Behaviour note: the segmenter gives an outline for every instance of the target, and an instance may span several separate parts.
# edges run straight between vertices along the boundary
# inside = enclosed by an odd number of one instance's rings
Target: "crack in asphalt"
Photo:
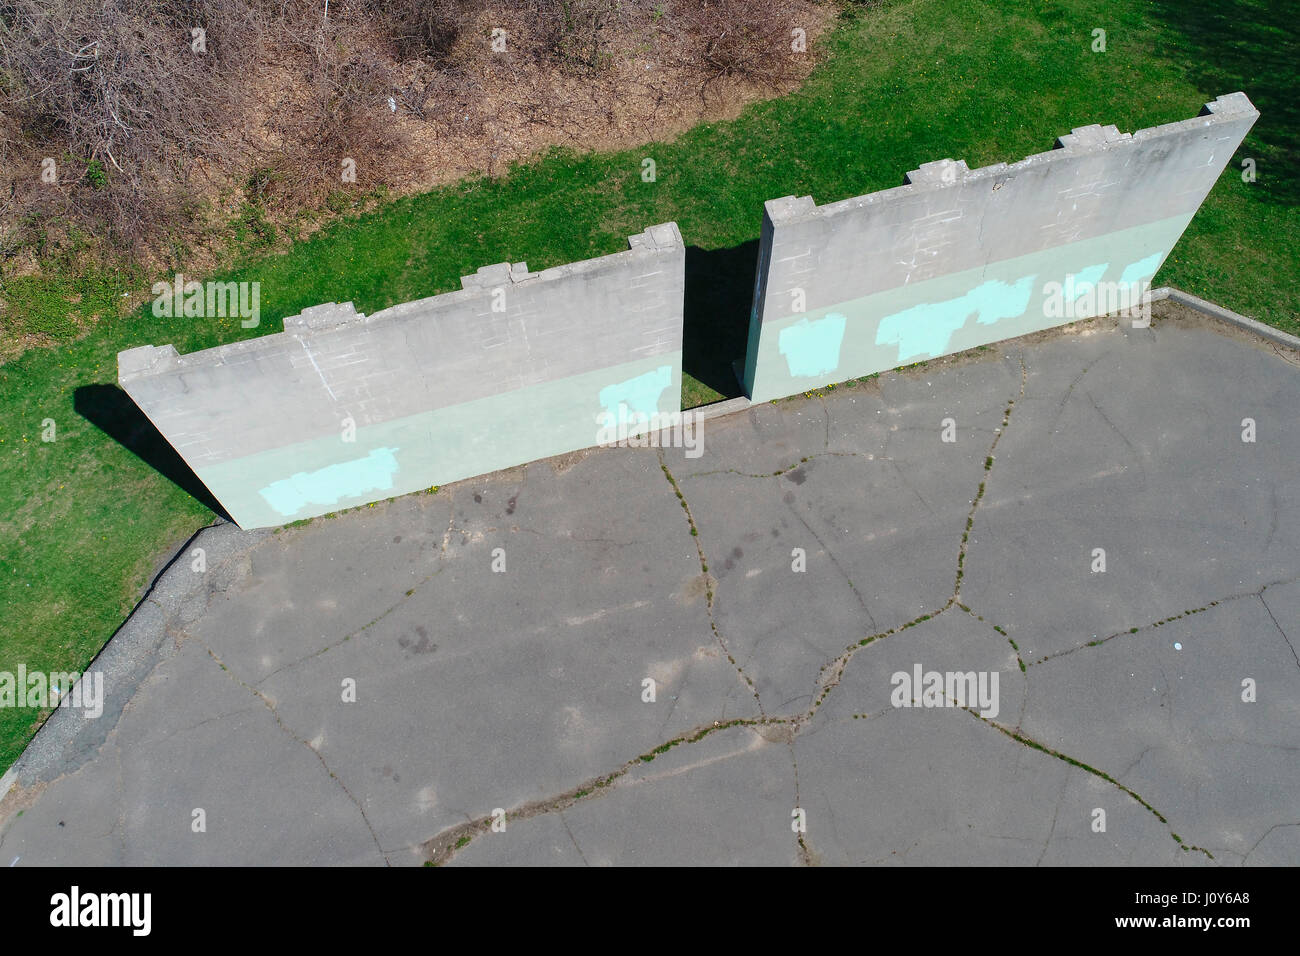
[[[1096,397],[1089,392],[1085,392],[1093,409],[1097,412],[1105,423],[1124,443],[1132,454],[1141,474],[1141,487],[1146,487],[1147,477],[1141,453],[1128,438],[1114,423],[1098,405]]]
[[[230,679],[256,697],[270,712],[278,727],[291,739],[307,748],[316,758],[331,780],[335,782],[340,789],[356,808],[368,830],[377,850],[387,866],[392,865],[388,855],[384,850],[362,804],[352,793],[344,782],[329,766],[323,755],[307,741],[295,734],[284,722],[271,700],[253,685],[246,682],[236,675],[206,643],[199,641],[210,657]]]
[[[870,453],[829,450],[801,457],[797,462],[772,472],[766,473],[750,473],[731,468],[725,468],[691,473],[682,477],[679,481],[684,482],[699,478],[728,474],[757,479],[769,479],[783,476],[799,468],[802,464],[826,457],[857,457],[880,461],[893,461],[891,457]]]
[[[839,573],[849,587],[873,628],[879,627],[863,596],[840,563],[833,550],[827,547],[824,541],[791,503],[788,507],[789,511],[818,543],[832,565]]]
[[[558,811],[557,814],[567,833],[575,849],[578,853],[584,865],[589,867],[590,864],[575,837],[562,811]]]
[[[1239,862],[1244,866],[1246,861],[1249,857],[1268,836],[1275,830],[1287,827],[1300,827],[1300,822],[1294,823],[1281,823],[1270,826],[1251,847]]]
[[[1153,622],[1120,630],[1102,638],[1095,639],[1067,649],[1043,656],[1037,660],[1028,662],[1027,666],[1032,667],[1073,654],[1086,648],[1099,646],[1117,638],[1139,633],[1156,628],[1186,617],[1205,612],[1214,607],[1233,601],[1254,597],[1258,597],[1263,603],[1263,593],[1267,588],[1300,581],[1300,575],[1268,582],[1254,591],[1236,592],[1209,602],[1201,607],[1189,609]],[[1292,647],[1293,657],[1296,650]],[[1266,610],[1269,606],[1264,602]],[[1296,662],[1300,665],[1300,657]]]
[[[786,742],[792,767],[794,787],[794,801],[793,806],[796,812],[802,812],[806,814],[802,802],[797,761],[794,749],[794,740],[797,732],[791,732]],[[798,859],[802,865],[807,866],[817,865],[817,858],[805,838],[805,833],[800,831],[797,827],[791,826],[792,831],[796,836],[796,842],[799,849]]]
[[[706,607],[711,630],[721,649],[740,677],[750,689],[762,715],[766,715],[763,704],[755,684],[731,652],[717,624],[714,609],[714,585],[716,581],[709,572],[707,559],[700,541],[699,530],[692,513],[676,479],[664,461],[661,448],[658,452],[659,464],[686,515],[695,546],[706,588]]]
[[[375,618],[338,640],[319,648],[311,653],[284,664],[267,673],[257,680],[253,686],[259,687],[276,675],[305,663],[341,646],[382,621],[409,600],[422,587],[446,569],[440,556],[438,568],[405,592],[405,594]]]
[[[1020,653],[1019,646],[1004,628],[987,620],[960,601],[956,601],[956,606],[969,615],[986,624],[999,634],[1005,638],[1015,653],[1017,663],[1022,674],[1027,673],[1027,666]]]
[[[1027,682],[1027,668],[1130,634],[1157,627],[1226,602],[1258,596],[1300,666],[1300,657],[1263,596],[1268,587],[1300,580],[1300,576],[1268,583],[1256,591],[1234,594],[1162,620],[1125,630],[1025,663],[1016,644],[1004,629],[987,621],[961,601],[961,589],[975,517],[996,466],[995,450],[1007,431],[1017,399],[1024,399],[1028,374],[1023,352],[1016,354],[1021,374],[1018,396],[1006,400],[1001,426],[996,428],[985,458],[984,474],[972,502],[957,551],[956,573],[952,593],[942,605],[895,627],[880,629],[853,583],[836,563],[861,603],[874,630],[821,667],[812,692],[815,698],[806,710],[788,718],[767,715],[755,684],[732,654],[718,626],[714,612],[716,580],[709,574],[708,563],[698,527],[679,483],[665,463],[662,449],[658,454],[660,467],[684,510],[695,545],[706,592],[706,608],[715,640],[757,702],[760,716],[712,722],[687,730],[628,760],[611,772],[600,774],[556,796],[530,802],[506,813],[506,820],[520,820],[557,811],[579,857],[589,863],[562,812],[580,801],[607,794],[633,769],[678,746],[690,746],[718,732],[738,727],[749,728],[769,742],[778,742],[765,735],[779,729],[789,753],[793,772],[795,807],[801,806],[801,788],[794,744],[800,733],[808,727],[821,705],[842,680],[855,655],[872,644],[939,617],[954,606],[990,626],[1008,639]],[[270,712],[284,734],[311,750],[324,770],[357,809],[386,865],[392,864],[361,804],[313,745],[295,734],[283,721],[273,702],[257,688],[272,676],[337,647],[384,619],[444,568],[452,533],[469,534],[455,525],[454,489],[450,489],[449,521],[438,552],[438,568],[375,619],[330,645],[282,666],[250,685],[233,673],[211,648],[199,641],[213,661],[240,686],[256,697]],[[963,707],[971,716],[1017,742],[1083,770],[1121,790],[1155,816],[1185,852],[1201,852],[1213,861],[1214,855],[1206,848],[1185,843],[1166,818],[1139,794],[1115,778],[1020,732],[1020,722],[1013,728],[982,716],[971,707]],[[426,865],[439,865],[450,860],[471,841],[491,829],[492,816],[485,815],[445,829],[418,845],[427,858]],[[770,474],[758,475],[728,469],[692,474],[688,478],[728,473],[751,478],[777,478],[814,459],[825,456],[861,457],[894,462],[889,456],[829,451],[831,414],[824,395],[816,393],[825,413],[824,451]],[[1099,414],[1134,454],[1146,480],[1140,453],[1098,407],[1095,397],[1085,392]],[[820,859],[802,834],[797,835],[800,863],[814,866]],[[1041,864],[1055,831],[1062,798],[1058,798],[1050,832],[1037,861]],[[1062,407],[1094,361],[1074,379],[1061,402]],[[1247,852],[1247,858],[1275,828],[1300,824],[1276,824],[1268,829]],[[1127,777],[1145,755],[1145,750],[1122,775]],[[888,708],[874,714],[853,714],[854,719],[888,714]],[[821,544],[820,539],[796,512],[796,516]],[[1028,695],[1026,690],[1021,709],[1021,720]],[[119,790],[122,782],[119,752]],[[0,832],[0,847],[6,834]]]
[[[1114,350],[1112,349],[1100,355],[1082,369],[1079,373],[1071,382],[1059,401],[1056,413],[1047,429],[1049,433],[1054,431],[1075,388],[1093,366],[1103,359],[1108,358],[1112,355]]]
[[[761,717],[754,719],[741,719],[699,727],[670,739],[647,753],[627,761],[615,771],[593,778],[583,785],[546,800],[532,802],[506,814],[506,819],[523,819],[565,809],[581,800],[608,792],[612,785],[639,762],[648,762],[675,746],[695,743],[717,730],[736,726],[759,727],[785,726],[795,784],[795,807],[799,806],[799,786],[797,764],[794,757],[794,740],[812,719],[825,699],[840,682],[852,658],[864,647],[937,617],[959,602],[962,566],[975,513],[983,497],[996,446],[1007,429],[1016,398],[1007,399],[1001,428],[996,429],[986,457],[985,476],[971,505],[958,554],[958,572],[953,593],[941,607],[897,626],[871,634],[848,646],[842,654],[821,667],[818,677],[820,692],[808,710],[792,717],[767,716],[756,689],[754,695],[759,704]],[[459,850],[490,829],[491,816],[486,816],[443,830],[424,844],[430,865],[440,865],[452,859]],[[696,543],[697,555],[708,586],[707,605],[712,630],[728,659],[748,686],[753,687],[753,682],[734,659],[717,627],[713,612],[714,590],[697,525],[677,480],[665,463],[660,450],[658,462],[685,512]],[[818,857],[802,834],[797,834],[800,863],[814,865]],[[1021,376],[1018,398],[1023,398],[1027,382],[1027,368],[1021,355],[1017,355]]]
[[[1297,655],[1296,648],[1276,618],[1271,608],[1264,597],[1264,592],[1270,585],[1266,585],[1261,588],[1257,594],[1267,613],[1289,648],[1298,666],[1300,666],[1300,655]]]
[[[589,786],[576,788],[548,801],[538,801],[510,814],[507,818],[523,818],[565,808],[600,791],[605,792],[639,761],[646,761],[676,745],[696,743],[715,730],[738,726],[752,727],[782,725],[786,728],[795,784],[795,807],[800,806],[800,787],[794,753],[794,741],[815,715],[821,704],[841,681],[850,662],[858,652],[874,643],[936,618],[954,606],[985,623],[1007,638],[1027,680],[1027,664],[1021,657],[1017,644],[1004,629],[987,621],[960,600],[960,590],[974,517],[984,497],[996,460],[994,452],[1008,428],[1017,397],[1024,398],[1029,373],[1022,354],[1017,354],[1021,375],[1020,389],[1016,398],[1007,399],[1002,424],[996,430],[986,456],[985,475],[972,502],[958,550],[957,570],[953,592],[942,606],[895,627],[873,633],[846,648],[842,654],[822,666],[818,677],[820,691],[809,710],[792,717],[770,717],[765,714],[757,719],[736,720],[680,734],[646,754],[632,759],[611,774],[596,778]],[[1019,730],[1028,696],[1027,691],[1022,702],[1021,720],[1012,728],[984,717],[971,707],[963,707],[971,716],[1024,746],[1044,753],[1095,776],[1123,792],[1150,812],[1168,829],[1171,836],[1185,852],[1200,852],[1210,859],[1216,859],[1209,849],[1185,842],[1173,829],[1167,818],[1134,790],[1110,775],[1029,737]],[[485,829],[489,818],[484,818],[443,831],[425,844],[431,865],[444,864]],[[698,528],[677,482],[663,461],[661,451],[660,466],[676,492],[697,539],[696,545],[702,569],[707,577],[707,562],[698,538]],[[1270,582],[1254,592],[1214,601],[1202,608],[1146,625],[1155,627],[1239,597],[1261,596],[1266,587],[1299,579]],[[815,866],[819,858],[802,833],[797,837],[800,863]],[[708,606],[711,624],[721,646],[728,650],[713,620],[713,579],[709,578]],[[1055,830],[1060,804],[1058,800],[1050,831],[1038,861],[1042,861]],[[753,683],[727,651],[728,657],[748,685]],[[1080,649],[1076,647],[1032,663],[1041,663]],[[1100,641],[1084,644],[1079,647],[1093,646],[1128,632],[1121,631]],[[877,714],[854,714],[854,718],[878,716],[886,711]],[[775,477],[796,467],[792,466],[774,475],[749,477]]]
[[[548,813],[565,810],[582,800],[606,794],[613,784],[640,764],[649,763],[676,746],[693,744],[716,732],[736,727],[764,727],[790,723],[791,718],[760,717],[756,718],[738,718],[728,721],[715,721],[710,725],[703,725],[678,735],[650,750],[626,761],[614,770],[588,779],[581,784],[558,795],[527,803],[513,810],[506,810],[504,822],[523,820]],[[445,863],[474,839],[491,831],[492,815],[484,815],[441,831],[421,846],[427,856],[426,865],[437,866]]]
[[[707,588],[707,610],[711,628],[720,646],[739,675],[752,690],[761,715],[766,716],[760,695],[752,679],[747,675],[731,653],[717,625],[714,610],[714,580],[709,574],[707,560],[700,537],[699,530],[688,503],[675,478],[665,463],[661,449],[658,454],[661,469],[674,490],[681,505],[687,516],[696,547]],[[798,769],[793,750],[793,736],[790,737],[789,746],[795,786],[795,808],[799,807]],[[795,830],[801,862],[810,865],[810,853],[802,835]],[[845,574],[846,579],[870,619],[870,613],[856,588]],[[829,444],[829,411],[822,402],[826,413],[827,444]],[[832,556],[832,561],[843,575],[843,571]],[[808,528],[815,538],[821,543],[815,532]],[[806,528],[808,524],[796,513]]]
[[[1034,866],[1041,866],[1048,850],[1058,822],[1060,808],[1068,788],[1069,771],[1062,777],[1062,786],[1055,805],[1051,825],[1047,836],[1044,841],[1043,848]]]
[[[1047,746],[994,720],[980,716],[978,712],[969,707],[960,707],[965,711],[982,723],[992,727],[1008,737],[1027,747],[1034,749],[1094,775],[1125,793],[1154,815],[1169,831],[1171,836],[1185,852],[1197,851],[1203,853],[1211,860],[1215,859],[1210,851],[1202,847],[1186,843],[1172,828],[1167,818],[1136,792],[1113,777],[1070,756]]]

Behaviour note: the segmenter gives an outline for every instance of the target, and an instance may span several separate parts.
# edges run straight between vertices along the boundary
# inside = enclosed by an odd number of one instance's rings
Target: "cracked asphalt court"
[[[0,864],[751,864],[1294,865],[1300,862],[1300,479],[1300,374],[1296,354],[1163,304],[1149,330],[1100,319],[711,420],[703,425],[703,455],[689,459],[681,448],[592,449],[270,533],[215,526],[186,546],[207,549],[206,572],[179,557],[102,656],[108,702],[98,721],[59,710],[20,760],[0,810]],[[996,715],[973,705],[896,706],[896,675],[922,672],[997,674]]]

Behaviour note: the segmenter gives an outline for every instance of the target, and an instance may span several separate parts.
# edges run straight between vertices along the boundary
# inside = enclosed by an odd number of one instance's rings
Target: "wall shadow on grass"
[[[136,455],[146,464],[161,474],[217,515],[228,520],[233,520],[204,484],[126,393],[115,385],[96,384],[77,388],[74,393],[74,411]]]
[[[683,371],[727,398],[738,397],[744,393],[731,364],[736,360],[744,362],[759,245],[758,239],[736,246],[712,251],[689,245],[686,250],[684,320]]]
[[[1257,172],[1261,199],[1289,206],[1300,204],[1300,179],[1294,173],[1300,162],[1300,38],[1300,7],[1274,0],[1155,0],[1150,12],[1172,28],[1170,48],[1160,52],[1182,62],[1192,80],[1208,98],[1241,90],[1249,97],[1261,115],[1228,169],[1241,173],[1240,159],[1254,155],[1259,165]],[[1262,155],[1252,152],[1262,146]]]

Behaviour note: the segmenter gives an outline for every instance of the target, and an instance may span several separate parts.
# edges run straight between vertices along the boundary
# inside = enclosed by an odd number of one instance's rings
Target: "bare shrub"
[[[607,59],[610,30],[625,5],[616,0],[524,0],[524,10],[534,21],[546,52],[563,65],[589,70],[599,69]]]
[[[431,152],[448,168],[495,167],[540,141],[585,143],[597,129],[622,135],[639,109],[652,123],[696,89],[748,96],[757,86],[779,89],[796,81],[808,60],[792,56],[791,31],[810,10],[808,0],[328,0],[36,0],[0,1],[0,252],[26,245],[40,255],[47,236],[72,229],[108,236],[114,249],[166,249],[168,235],[202,243],[201,227],[221,228],[235,203],[249,201],[254,217],[286,217],[383,184],[402,187],[429,175]],[[505,54],[489,54],[490,34],[498,27],[509,31]],[[41,182],[41,162],[48,157],[58,166],[56,183]],[[355,163],[355,184],[344,179],[344,159]]]
[[[25,212],[26,240],[60,218],[134,245],[193,222],[202,188],[196,178],[241,176],[241,166],[251,169],[244,183],[247,198],[287,212],[318,201],[342,185],[342,160],[354,159],[361,188],[391,182],[401,175],[396,127],[388,101],[395,93],[388,68],[371,47],[361,0],[334,0],[327,19],[322,4],[300,0],[3,0],[0,4],[0,167],[9,174],[11,201]],[[250,98],[257,81],[267,87],[264,52],[273,51],[275,67],[299,74],[270,110]],[[52,157],[59,173],[55,184],[40,181],[40,162]],[[261,126],[248,120],[255,114],[264,117]]]
[[[405,173],[399,157],[404,139],[395,120],[398,94],[389,67],[361,42],[355,27],[338,18],[297,34],[294,43],[302,56],[295,62],[303,82],[296,90],[286,92],[276,104],[270,119],[271,140],[249,185],[252,198],[285,211],[318,204],[331,192],[355,183],[362,189],[395,183]],[[351,183],[344,173],[355,173]]]
[[[487,24],[489,20],[512,21],[522,28],[510,32],[511,51],[550,59],[561,65],[589,70],[600,67],[607,56],[610,28],[624,12],[638,4],[622,0],[444,0],[365,0],[365,13],[384,28],[393,41],[400,59],[423,57],[442,66],[456,59],[458,50],[463,54],[464,41],[477,30],[502,23]]]
[[[406,88],[400,90],[403,105],[414,115],[444,130],[481,133],[483,125],[482,85],[472,73],[457,67],[426,71]]]
[[[688,62],[693,61],[703,76],[702,89],[723,78],[742,79],[776,89],[788,83],[799,74],[792,48],[792,30],[800,25],[796,22],[796,5],[786,0],[684,0],[673,7],[673,22],[676,30],[687,39],[683,45]]]
[[[367,15],[382,22],[395,43],[398,57],[403,60],[415,57],[428,57],[436,61],[444,60],[450,55],[461,35],[477,13],[483,9],[486,0],[366,0],[364,8]]]
[[[0,68],[5,76],[0,108],[20,120],[25,136],[2,144],[11,175],[39,177],[32,160],[54,158],[58,172],[57,183],[45,184],[43,210],[72,210],[123,238],[134,239],[158,225],[174,207],[174,194],[199,160],[219,161],[228,136],[238,129],[239,89],[221,78],[241,73],[254,54],[260,37],[245,0],[103,0],[94,4],[75,0],[5,0],[0,17]]]

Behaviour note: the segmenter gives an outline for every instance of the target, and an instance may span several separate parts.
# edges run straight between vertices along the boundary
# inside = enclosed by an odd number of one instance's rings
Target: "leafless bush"
[[[454,130],[462,134],[482,132],[483,122],[482,85],[473,74],[459,67],[449,67],[424,72],[409,86],[398,91],[403,107],[417,117],[446,131]]]
[[[398,56],[402,59],[425,56],[439,62],[448,57],[473,17],[484,8],[485,0],[365,0],[365,10],[368,15],[383,22],[395,43]]]
[[[684,0],[674,7],[674,25],[688,40],[684,47],[688,58],[696,60],[703,73],[705,87],[722,78],[737,78],[777,88],[789,82],[798,72],[794,56],[792,31],[800,25],[795,20],[796,6],[787,0]]]
[[[624,5],[617,0],[524,0],[524,8],[535,24],[544,45],[544,50],[562,64],[590,70],[599,68],[608,54],[609,33]]]
[[[251,194],[266,204],[290,209],[318,203],[331,191],[354,182],[362,187],[391,184],[403,176],[399,155],[403,139],[394,120],[398,93],[388,67],[358,42],[351,26],[324,22],[295,41],[303,53],[302,74],[306,89],[295,91],[277,104],[271,120],[272,143],[249,183]]]
[[[388,69],[358,31],[366,25],[361,0],[333,0],[328,19],[313,0],[0,0],[0,115],[0,168],[10,175],[10,200],[39,228],[60,217],[134,244],[186,223],[202,187],[195,177],[240,175],[241,164],[253,169],[246,182],[248,198],[287,210],[319,200],[331,189],[344,185],[342,160],[355,161],[359,185],[391,182],[400,172],[394,154],[400,142],[387,99],[394,94]],[[251,99],[254,91],[266,96],[270,68],[299,72],[271,110]],[[39,178],[47,156],[58,170],[54,184]]]
[[[25,137],[2,144],[11,175],[41,181],[50,204],[59,201],[126,238],[136,238],[164,218],[177,187],[200,161],[218,159],[229,137],[236,130],[240,104],[237,85],[222,81],[224,76],[239,75],[254,54],[260,36],[245,0],[100,0],[7,0],[0,9],[0,69],[6,78],[0,96],[0,109],[20,119]],[[45,157],[55,162],[56,182],[38,180]]]
[[[806,0],[328,0],[214,0],[0,0],[0,253],[29,240],[35,249],[51,223],[65,222],[133,245],[147,245],[195,223],[203,203],[243,199],[288,216],[351,188],[344,160],[354,163],[356,188],[406,183],[415,158],[405,135],[414,128],[422,143],[448,137],[457,151],[489,164],[517,149],[517,130],[542,127],[554,141],[620,122],[614,106],[628,87],[625,53],[654,60],[653,82],[630,76],[632,86],[664,100],[699,82],[702,95],[724,78],[781,88],[800,75],[790,36]],[[510,31],[506,55],[490,54],[489,35],[498,25]],[[41,181],[43,159],[57,166],[55,182]],[[557,75],[556,67],[581,72],[582,79]]]
[[[452,0],[365,0],[365,13],[382,25],[394,42],[400,59],[423,57],[441,65],[452,59],[464,36],[483,24],[484,18],[501,17],[517,22],[522,28],[512,32],[509,40],[511,51],[539,57],[548,57],[563,65],[590,69],[598,67],[608,51],[609,29],[630,4],[624,0]]]

